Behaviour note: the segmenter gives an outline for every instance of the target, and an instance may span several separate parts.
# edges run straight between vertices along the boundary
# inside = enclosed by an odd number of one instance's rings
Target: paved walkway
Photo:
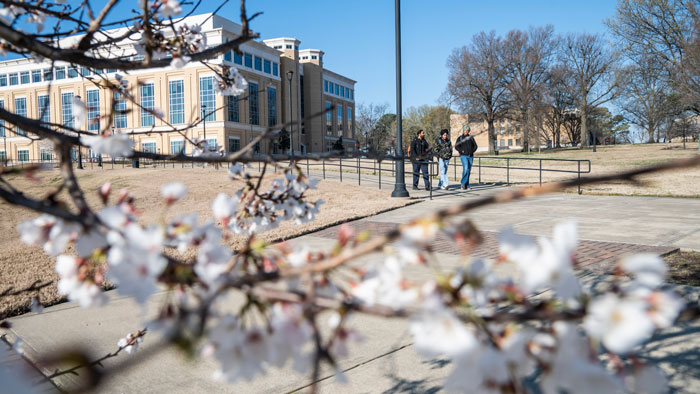
[[[603,281],[614,260],[627,252],[646,251],[661,254],[680,248],[700,249],[700,200],[689,199],[611,197],[568,194],[556,194],[482,209],[460,215],[471,218],[484,232],[485,244],[474,253],[487,257],[493,256],[496,230],[511,224],[518,232],[536,235],[551,235],[552,225],[571,217],[579,222],[581,246],[577,251],[583,280],[590,285]],[[348,322],[359,328],[365,337],[340,364],[349,380],[347,386],[337,383],[328,369],[322,370],[321,393],[361,393],[440,392],[442,379],[452,371],[452,365],[447,360],[425,360],[415,356],[405,322],[355,315]],[[97,356],[113,351],[119,338],[142,327],[144,317],[153,316],[167,293],[162,291],[150,301],[144,313],[131,300],[109,292],[111,300],[107,308],[83,309],[71,302],[48,308],[41,315],[27,314],[11,319],[13,326],[8,339],[12,342],[16,336],[23,337],[27,358],[37,360],[40,354],[76,346],[91,350]],[[98,392],[131,393],[182,393],[201,392],[278,393],[308,390],[308,376],[298,376],[289,369],[273,370],[267,377],[231,386],[214,382],[209,378],[216,365],[211,361],[199,359],[192,361],[173,349],[168,349],[110,378]],[[660,363],[672,376],[671,384],[675,392],[700,392],[700,322],[678,326],[659,335],[647,346],[646,356]],[[357,221],[351,225],[379,233],[434,209],[500,191],[500,187],[476,186],[473,190],[438,192],[434,199]],[[437,258],[442,266],[449,269],[465,263],[463,259],[445,239],[439,239]],[[329,228],[300,238],[295,242],[305,242],[313,248],[329,250],[337,229]],[[149,332],[140,352],[133,356],[121,355],[104,363],[107,368],[127,359],[145,357],[148,349],[158,344],[158,334]],[[675,287],[695,301],[700,293],[697,288]],[[72,387],[77,377],[66,376],[56,381],[61,387]],[[231,305],[236,308],[243,300],[233,298]],[[427,277],[430,272],[414,272],[414,276]],[[365,257],[365,261],[382,258],[375,254]],[[413,197],[425,199],[425,192]]]

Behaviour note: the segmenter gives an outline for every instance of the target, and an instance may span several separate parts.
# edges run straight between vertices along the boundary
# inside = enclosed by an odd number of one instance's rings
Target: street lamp
[[[401,161],[395,160],[395,163],[400,164],[396,166],[396,172],[395,187],[391,195],[393,197],[410,197],[405,185],[404,162],[403,158],[402,137],[402,118],[401,95],[401,42],[400,19],[400,0],[395,0],[395,20],[396,74],[396,112],[397,118],[396,141],[396,156],[401,157]]]
[[[292,85],[293,71],[289,70],[287,73],[287,77],[289,82],[289,103],[290,111],[289,109],[290,119],[289,117],[290,123],[290,156],[293,157],[293,122],[292,107],[293,109],[292,102]],[[294,159],[290,159],[290,164],[292,160]]]
[[[80,144],[77,145],[78,155],[78,162],[77,169],[83,169],[82,160],[82,152]],[[82,125],[78,125],[76,128],[78,133],[78,140],[80,140],[80,131],[82,127]],[[79,95],[75,97],[79,100],[81,100],[81,95],[80,97]]]

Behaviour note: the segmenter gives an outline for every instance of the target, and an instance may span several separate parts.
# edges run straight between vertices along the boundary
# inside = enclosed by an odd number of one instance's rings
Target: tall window
[[[6,74],[2,74],[1,76],[0,74],[0,87],[8,86],[7,85],[7,76]]]
[[[268,118],[268,126],[273,126],[277,124],[277,110],[276,89],[273,87],[268,87],[267,92],[267,96]]]
[[[326,134],[331,136],[332,132],[332,119],[331,102],[327,101],[326,101]]]
[[[22,97],[20,98],[15,98],[15,113],[18,115],[25,117],[27,116],[27,111],[26,98]],[[16,134],[21,135],[26,135],[26,133],[18,127],[16,127]]]
[[[184,80],[171,80],[169,83],[169,100],[170,124],[180,124],[185,123],[184,86]]]
[[[68,71],[68,78],[74,78],[78,77],[78,70],[77,68],[73,66],[69,66]]]
[[[126,110],[127,108],[126,101],[119,92],[114,92],[114,108],[115,112],[113,121],[115,128],[127,128],[127,117]]]
[[[270,74],[271,72],[271,61],[267,60],[264,60],[264,67],[263,69],[265,73]]]
[[[242,65],[242,59],[243,59],[241,55],[237,53],[234,52],[234,63],[237,64]]]
[[[46,149],[40,149],[40,155],[41,161],[51,161],[52,159],[52,152]]]
[[[300,110],[301,114],[300,115],[303,120],[305,116],[304,89],[304,79],[303,75],[300,75],[300,103]]]
[[[41,74],[41,70],[33,70],[32,73],[32,82],[41,82],[42,79]]]
[[[0,137],[5,137],[5,121],[0,119]],[[2,100],[0,100],[0,108],[3,108],[4,110],[4,101]],[[4,154],[4,151],[3,152]]]
[[[26,84],[30,83],[30,76],[29,71],[25,71],[20,73],[21,84]]]
[[[237,96],[227,96],[227,120],[234,122],[240,122],[239,105]]]
[[[339,88],[340,86],[336,84],[334,85],[335,91],[335,95],[339,95]]]
[[[153,126],[155,122],[153,114],[146,110],[152,110],[155,108],[154,95],[154,83],[146,83],[141,86],[141,95],[140,99],[141,109],[141,126]]]
[[[240,150],[240,139],[236,137],[229,137],[229,144],[228,151],[231,152],[235,152]]]
[[[276,62],[272,64],[272,73],[274,76],[278,76],[278,62],[277,64]]]
[[[56,79],[58,80],[65,79],[66,77],[66,68],[64,67],[57,67],[56,70]]]
[[[351,107],[347,107],[347,120],[348,130],[348,134],[350,138],[353,138],[353,108]]]
[[[142,142],[141,145],[144,152],[156,153],[156,142]]]
[[[245,53],[244,56],[244,63],[245,67],[252,68],[252,55],[247,53]]]
[[[325,81],[324,79],[324,92],[328,92],[328,81]]]
[[[13,74],[9,74],[9,78],[10,84],[11,86],[18,85],[19,82],[17,73],[11,73]]]
[[[257,83],[249,82],[249,101],[250,123],[257,125],[259,124],[259,116],[258,93],[258,87]]]
[[[337,126],[338,136],[343,136],[343,106],[339,104],[337,108]]]
[[[100,111],[99,90],[86,90],[87,100],[86,104],[87,106],[87,112],[88,130],[93,131],[98,131],[100,128],[100,119],[99,121]]]
[[[255,56],[254,61],[254,69],[260,71],[262,71],[262,58]]]
[[[18,149],[18,160],[21,162],[28,162],[29,160],[29,150],[27,149]]]
[[[184,140],[179,140],[175,141],[171,141],[170,144],[170,153],[173,154],[180,153],[184,148]]]
[[[203,119],[206,111],[206,121],[216,121],[216,107],[214,87],[214,76],[208,76],[206,77],[200,77],[200,103],[201,113],[200,115]]]
[[[37,95],[38,107],[38,114],[41,121],[46,123],[50,122],[50,110],[49,95]]]
[[[52,81],[53,79],[53,70],[50,68],[43,70],[44,77],[44,81]]]
[[[61,104],[62,120],[62,124],[68,127],[74,127],[74,123],[73,119],[72,108],[73,92],[67,93],[61,93]]]

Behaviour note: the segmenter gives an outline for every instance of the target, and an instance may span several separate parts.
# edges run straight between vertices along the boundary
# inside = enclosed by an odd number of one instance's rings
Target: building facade
[[[217,144],[224,152],[236,152],[269,127],[275,128],[291,122],[292,143],[295,153],[327,151],[324,141],[327,134],[326,115],[310,118],[324,109],[325,102],[342,103],[342,114],[332,114],[330,129],[334,136],[342,134],[347,149],[354,148],[354,81],[321,68],[323,52],[316,50],[299,50],[299,40],[285,39],[250,41],[240,46],[240,54],[230,51],[209,62],[214,65],[219,64],[237,67],[248,82],[248,92],[237,97],[218,95],[214,89],[215,73],[207,66],[193,62],[180,69],[170,67],[121,73],[128,84],[130,93],[139,105],[135,105],[109,90],[101,87],[99,81],[105,79],[116,81],[117,70],[83,68],[57,62],[40,64],[28,59],[0,61],[0,105],[17,114],[90,132],[108,129],[132,135],[136,149],[163,154],[191,153],[193,148],[181,133],[167,131],[204,119],[184,132],[188,138],[207,139],[210,145]],[[0,121],[0,160],[35,161],[55,159],[51,145],[35,138],[31,134]],[[187,17],[182,23],[200,25],[210,47],[232,40],[240,34],[241,26],[217,15],[206,14]],[[80,97],[88,107],[86,121],[78,125],[72,106],[73,97]],[[344,87],[342,96],[323,92],[323,83],[326,79]],[[265,153],[282,153],[275,141],[257,145],[255,151]],[[139,58],[133,47],[125,47],[122,57]],[[159,118],[140,107],[162,111],[163,119]],[[275,48],[292,41],[292,48]],[[89,150],[83,147],[83,157],[91,157]],[[116,29],[113,34],[123,33],[123,29]],[[71,36],[67,41],[79,39]]]

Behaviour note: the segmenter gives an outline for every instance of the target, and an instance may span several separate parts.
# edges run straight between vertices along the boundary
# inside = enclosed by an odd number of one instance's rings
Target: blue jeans
[[[445,187],[449,186],[449,179],[447,173],[449,164],[449,160],[447,160],[439,158],[438,160],[439,168],[439,181],[438,188]]]
[[[422,172],[425,186],[426,189],[430,187],[430,184],[428,174],[428,162],[421,162],[415,161],[411,164],[413,164],[413,187],[416,188],[418,187],[420,177],[418,173]]]
[[[473,163],[473,157],[471,156],[460,155],[460,158],[463,168],[461,183],[464,187],[469,185],[469,179],[471,170]]]

